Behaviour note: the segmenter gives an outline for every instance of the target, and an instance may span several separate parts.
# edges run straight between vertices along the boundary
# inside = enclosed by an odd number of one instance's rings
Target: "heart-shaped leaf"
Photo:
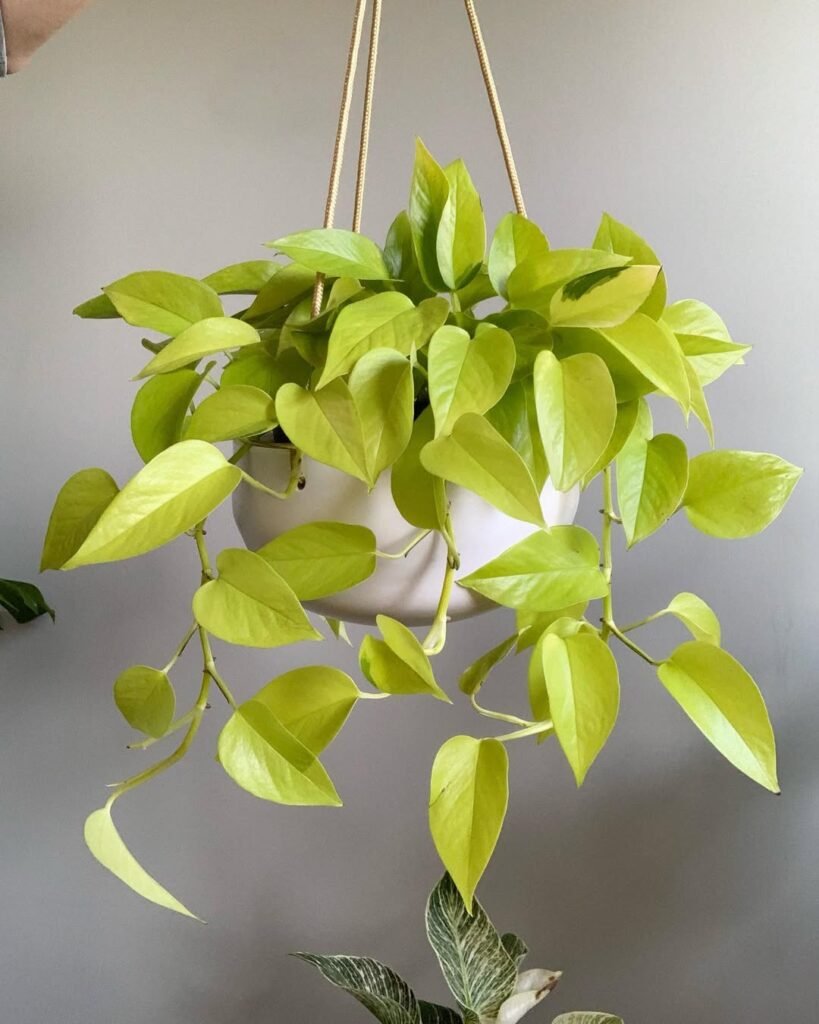
[[[234,263],[212,273],[203,278],[201,281],[219,294],[257,294],[264,285],[277,273],[283,268],[273,260],[265,259]]]
[[[49,520],[39,570],[60,569],[74,555],[84,542],[102,514],[119,492],[117,484],[107,472],[101,469],[93,468],[79,471],[65,483],[58,494]]]
[[[312,522],[292,529],[280,535],[258,550],[258,554],[273,567],[288,584],[300,600],[313,600],[348,589],[368,578],[376,569],[376,540],[372,531],[365,527],[335,522]]]
[[[393,466],[391,474],[391,490],[393,499],[400,513],[407,522],[421,529],[439,529],[444,525],[448,507],[444,480],[428,472],[421,463],[421,453],[434,436],[434,425],[431,407],[427,407],[414,423],[409,442],[404,452]]]
[[[131,434],[137,450],[145,463],[181,439],[183,426],[191,404],[202,382],[202,376],[193,370],[181,369],[176,371],[148,379],[137,392],[131,411]]]
[[[402,455],[410,441],[413,426],[414,394],[412,367],[409,361],[399,353],[389,349],[375,349],[359,360],[349,377],[349,387],[361,417],[369,476],[375,482],[382,471],[391,465]]]
[[[660,261],[650,246],[635,231],[604,212],[593,243],[594,248],[628,257],[636,264],[661,266]],[[639,310],[655,319],[659,318],[664,310],[667,297],[667,288],[665,274],[661,270],[649,295]]]
[[[390,275],[381,250],[374,242],[365,236],[348,230],[335,228],[322,228],[295,233],[269,243],[270,247],[283,253],[302,266],[332,277],[345,277],[363,280],[388,280]]]
[[[197,438],[205,441],[216,442],[257,435],[270,430],[277,424],[274,399],[264,391],[254,386],[239,384],[233,385],[225,384],[217,391],[208,397],[196,408],[185,429],[185,438]]]
[[[547,238],[538,226],[524,216],[516,213],[511,213],[504,216],[499,223],[494,234],[488,257],[488,270],[491,281],[498,294],[508,298],[507,283],[510,276],[517,266],[529,258],[542,256],[549,252],[549,244]]]
[[[617,457],[617,490],[619,507],[628,544],[632,546],[658,530],[678,509],[688,482],[688,457],[685,444],[672,434],[660,434],[648,440],[632,437]]]
[[[65,569],[134,557],[160,547],[193,527],[204,519],[230,495],[241,479],[241,470],[229,464],[218,448],[201,441],[192,440],[179,442],[156,456],[108,504],[74,555],[62,565]]]
[[[411,185],[408,213],[417,261],[424,281],[431,290],[437,292],[447,291],[447,287],[439,270],[437,243],[440,222],[449,196],[449,181],[444,171],[431,155],[421,140],[417,138],[416,143],[414,170]]]
[[[622,324],[638,311],[651,293],[660,272],[659,266],[632,266],[614,267],[592,272],[567,283],[550,299],[549,318],[553,326],[564,326],[606,328]]]
[[[295,593],[266,560],[257,554],[243,549],[224,549],[217,558],[219,577],[201,586],[194,596],[193,610],[196,621],[210,633],[229,643],[250,647],[271,648],[306,640],[320,640],[321,636],[310,623]]]
[[[118,677],[114,685],[114,699],[117,707],[129,725],[136,730],[154,738],[160,738],[165,735],[173,719],[176,705],[174,690],[166,672],[149,666],[137,665],[124,670]]]
[[[376,621],[383,640],[367,635],[362,642],[359,655],[360,667],[366,678],[382,692],[394,694],[428,694],[446,702],[451,702],[435,679],[429,659],[415,635],[403,624],[385,615],[378,615]]]
[[[486,247],[486,228],[481,200],[463,161],[459,159],[455,161],[444,170],[449,186],[448,196],[441,213],[436,242],[437,263],[444,282],[450,290],[457,290],[469,283],[481,267]]]
[[[359,691],[352,679],[344,672],[330,666],[308,666],[289,671],[272,680],[255,695],[254,701],[264,704],[287,729],[305,746],[317,756],[330,744],[343,726],[359,697]]]
[[[166,335],[176,336],[198,322],[207,318],[221,318],[223,314],[222,303],[213,289],[197,279],[163,271],[145,271],[131,274],[114,282],[103,289],[104,293],[118,312],[129,324],[154,330]]]
[[[259,343],[260,337],[258,331],[247,323],[230,317],[219,316],[201,320],[187,328],[171,340],[137,375],[137,379],[170,372],[197,362],[205,356],[228,351]]]

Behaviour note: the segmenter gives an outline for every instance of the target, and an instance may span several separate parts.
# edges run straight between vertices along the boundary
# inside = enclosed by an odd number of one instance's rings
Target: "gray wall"
[[[727,0],[678,4],[520,1],[482,5],[532,211],[558,245],[584,244],[603,207],[642,230],[665,258],[674,297],[698,296],[718,306],[739,338],[757,345],[751,359],[712,392],[720,444],[779,452],[810,470],[780,522],[765,536],[731,545],[713,542],[678,522],[621,561],[619,606],[624,619],[660,607],[676,590],[694,589],[720,608],[727,642],[763,683],[779,738],[784,796],[773,800],[731,769],[705,744],[640,663],[625,670],[623,713],[614,737],[580,794],[554,746],[513,751],[513,796],[507,828],[481,894],[500,924],[527,936],[534,960],[567,971],[551,1011],[579,1006],[615,1008],[633,1024],[817,1019],[817,680],[815,329],[819,6],[809,0]],[[147,866],[211,922],[205,928],[144,905],[95,865],[81,844],[82,817],[105,799],[103,785],[146,759],[123,749],[127,738],[109,698],[111,682],[125,664],[163,659],[183,629],[196,572],[185,543],[135,562],[44,579],[59,619],[0,637],[0,1019],[9,1024],[253,1024],[365,1020],[364,1012],[284,954],[298,948],[370,952],[387,959],[425,991],[443,993],[422,933],[422,903],[440,869],[424,828],[428,768],[436,747],[451,733],[481,728],[460,703],[452,710],[421,700],[361,707],[326,761],[347,803],[344,811],[290,810],[257,803],[225,778],[210,756],[222,709],[209,716],[202,741],[183,766],[118,805],[120,828]],[[257,243],[319,221],[351,4],[337,1],[102,0],[39,54],[30,70],[0,86],[0,218],[3,360],[0,375],[1,569],[7,576],[33,573],[55,488],[80,466],[104,465],[124,480],[137,466],[128,438],[129,379],[144,359],[133,331],[71,319],[72,305],[132,268],[161,267],[199,274],[260,252]],[[443,159],[466,156],[494,219],[510,205],[459,3],[388,4],[366,224],[378,236],[405,197],[415,132]],[[500,613],[456,628],[439,672],[450,688],[477,645],[503,636],[507,617]],[[224,666],[241,694],[316,651],[249,655],[224,650]],[[521,665],[508,664],[495,681],[499,703],[522,689]],[[231,544],[237,534],[225,515],[213,539]],[[181,674],[183,694],[196,686],[193,662]],[[661,651],[673,634],[659,629],[651,644]]]

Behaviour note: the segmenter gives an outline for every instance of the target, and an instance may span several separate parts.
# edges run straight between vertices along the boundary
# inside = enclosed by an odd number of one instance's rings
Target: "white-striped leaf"
[[[501,937],[476,899],[471,917],[453,881],[447,873],[431,894],[427,905],[426,920],[428,938],[437,956],[446,981],[468,1021],[486,1018],[494,1020],[504,1002],[513,994],[517,980],[516,964],[504,947]]]
[[[463,1024],[463,1017],[457,1012],[449,1008],[420,1000],[419,1005],[421,1020],[421,1024]]]
[[[296,957],[317,967],[323,976],[334,985],[346,991],[361,1003],[383,1024],[419,1024],[421,1018],[418,1003],[411,989],[397,974],[384,964],[370,958],[339,955],[325,956],[308,953],[294,953]]]

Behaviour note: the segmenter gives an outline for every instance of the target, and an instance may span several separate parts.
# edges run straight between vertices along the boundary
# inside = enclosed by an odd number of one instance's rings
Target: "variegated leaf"
[[[592,1012],[584,1011],[578,1012],[576,1011],[561,1015],[553,1021],[553,1024],[625,1024],[621,1018],[605,1012]]]
[[[518,936],[513,933],[506,933],[502,935],[501,940],[505,950],[519,968],[528,953],[528,947],[524,941]]]
[[[427,906],[426,921],[428,938],[437,956],[446,981],[463,1012],[467,1023],[495,1019],[502,1004],[513,994],[517,978],[516,964],[504,947],[501,938],[478,901],[474,901],[471,917],[454,883],[447,873],[431,894]]]
[[[497,1024],[518,1024],[522,1017],[541,1002],[556,986],[562,973],[543,969],[525,971],[518,975],[514,993],[501,1005],[497,1018]]]
[[[317,967],[323,976],[334,985],[345,990],[361,1003],[383,1024],[420,1024],[421,1018],[418,1003],[411,989],[398,975],[385,965],[371,958],[340,955],[325,956],[307,953],[295,953],[293,955]]]
[[[450,1008],[423,1001],[419,1001],[419,1005],[421,1018],[421,1024],[463,1024],[463,1019],[460,1014]]]

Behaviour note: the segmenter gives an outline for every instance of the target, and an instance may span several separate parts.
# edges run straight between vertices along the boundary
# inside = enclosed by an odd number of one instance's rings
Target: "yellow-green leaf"
[[[531,256],[522,261],[510,274],[507,284],[508,297],[512,305],[519,308],[533,310],[548,317],[552,299],[562,285],[585,275],[626,265],[629,261],[627,257],[623,257],[593,249],[559,249]]]
[[[381,250],[373,241],[365,236],[345,229],[333,228],[323,228],[294,233],[268,244],[273,248],[283,253],[302,266],[329,276],[354,278],[367,281],[389,279],[390,275]]]
[[[228,463],[220,451],[206,442],[191,440],[179,442],[156,456],[108,504],[74,555],[64,563],[63,568],[72,569],[81,566],[130,558],[158,548],[198,524],[229,496],[241,480],[241,471]]]
[[[315,460],[334,467],[369,484],[372,483],[368,465],[361,417],[354,399],[346,383],[338,378],[319,391],[309,391],[294,384],[285,384],[276,395],[276,410],[281,427],[294,445]]]
[[[312,522],[292,529],[278,536],[260,549],[258,553],[287,583],[300,600],[313,600],[348,589],[368,578],[376,569],[376,542],[374,534],[366,527],[336,522]]]
[[[733,365],[742,363],[744,355],[750,351],[750,346],[737,344],[733,342],[725,324],[715,311],[698,300],[681,300],[668,307],[663,314],[662,321],[676,336],[682,350],[693,366],[702,385],[706,385],[714,381]]]
[[[711,643],[693,640],[683,644],[657,670],[659,679],[697,727],[725,758],[742,772],[771,792],[778,793],[775,742],[772,728],[762,695],[753,679],[738,661],[725,651]]]
[[[117,484],[106,471],[96,468],[80,470],[65,483],[58,494],[49,520],[40,563],[40,571],[62,568],[83,544],[103,513],[119,492]]]
[[[606,450],[614,430],[617,414],[617,405],[614,387],[608,369],[601,358],[591,353],[581,353],[559,361],[552,352],[543,351],[536,358],[534,376],[535,398],[538,422],[546,458],[555,488],[560,491],[567,491],[580,481]]]
[[[316,272],[297,264],[291,264],[280,268],[262,288],[248,310],[243,315],[243,319],[251,321],[268,317],[310,293],[315,283]]]
[[[208,275],[201,280],[219,294],[257,294],[264,285],[278,272],[283,268],[271,259],[238,262],[227,266]]]
[[[473,662],[462,674],[459,681],[459,687],[462,692],[468,695],[475,695],[480,689],[492,670],[515,649],[519,634],[516,632]]]
[[[603,597],[609,590],[599,566],[599,549],[593,536],[579,526],[552,527],[549,532],[536,532],[514,545],[474,572],[458,581],[460,585],[482,594],[499,604],[519,610],[548,612]]]
[[[602,749],[615,723],[619,708],[620,691],[617,664],[606,643],[595,634],[582,631],[563,637],[547,632],[539,644],[543,673],[548,693],[550,713],[558,740],[570,765],[578,786],[582,784],[590,767]]]
[[[614,253],[631,258],[636,264],[661,266],[660,261],[651,247],[635,231],[604,212],[593,243],[594,248]],[[667,286],[664,272],[661,270],[649,295],[639,310],[657,320],[664,311],[667,297]]]
[[[194,397],[201,384],[202,376],[193,370],[181,369],[170,373],[150,378],[140,388],[135,398],[131,412],[131,434],[136,448],[144,462],[148,462],[158,454],[180,440],[184,423]]]
[[[691,460],[688,485],[682,502],[688,519],[698,530],[716,537],[734,539],[748,537],[763,530],[780,514],[802,474],[801,469],[774,455],[743,451],[717,450],[703,453]]]
[[[184,330],[166,345],[137,375],[137,379],[170,372],[197,362],[204,356],[260,343],[260,337],[257,330],[248,324],[230,317],[217,316],[202,320]]]
[[[684,592],[675,596],[666,608],[659,615],[670,614],[679,620],[689,631],[695,640],[713,644],[719,647],[721,642],[721,628],[717,616],[706,602],[693,593]]]
[[[553,326],[567,326],[597,328],[606,328],[621,324],[635,314],[649,296],[656,282],[660,268],[655,266],[633,266],[615,267],[592,272],[565,284],[550,300],[549,319]]]
[[[391,476],[391,490],[393,499],[400,513],[407,522],[421,529],[440,529],[444,524],[447,512],[447,500],[444,480],[427,472],[420,460],[421,452],[434,435],[434,424],[431,406],[427,408],[414,423],[410,440],[404,452],[393,466]]]
[[[449,192],[441,214],[436,242],[437,263],[444,282],[451,291],[465,287],[480,269],[484,256],[486,244],[486,228],[481,200],[463,161],[459,159],[448,166],[444,171],[449,185]]]
[[[466,413],[457,421],[450,435],[430,442],[421,450],[421,463],[428,472],[470,490],[509,516],[541,526],[545,525],[541,509],[539,495],[530,471],[521,457],[487,420],[475,413]]]
[[[267,392],[250,385],[233,385],[225,384],[198,405],[185,428],[185,437],[215,442],[257,435],[270,430],[277,424],[274,400]]]
[[[289,671],[272,680],[256,694],[253,700],[266,706],[281,724],[317,757],[331,743],[343,726],[359,697],[359,691],[352,679],[339,669],[327,666],[308,666]]]
[[[349,387],[361,417],[369,477],[374,483],[382,471],[395,462],[405,450],[412,434],[414,407],[414,392],[412,366],[406,357],[390,349],[374,349],[358,361],[349,378]]]
[[[300,806],[341,806],[341,800],[328,774],[314,753],[280,722],[265,703],[252,699],[239,707],[224,727],[218,740],[218,758],[225,771],[239,786],[258,798],[281,804]]]
[[[617,491],[619,508],[628,545],[632,546],[658,530],[678,509],[688,482],[688,458],[685,444],[673,434],[660,434],[648,440],[632,437],[617,457]]]
[[[200,920],[142,868],[125,845],[112,820],[110,808],[106,806],[92,813],[85,822],[84,837],[89,850],[99,863],[135,892],[147,900],[165,908],[195,919]]]
[[[504,745],[496,739],[477,739],[467,736],[455,736],[446,742],[438,751],[432,768],[429,807],[430,830],[439,855],[464,900],[467,910],[471,913],[475,890],[491,858],[501,831],[508,804],[508,758]]]
[[[209,632],[229,643],[250,647],[271,648],[307,640],[321,640],[321,634],[313,628],[293,590],[263,557],[244,549],[224,549],[217,558],[218,577],[202,585],[193,597],[193,611],[197,622]]]
[[[512,272],[527,259],[543,256],[549,251],[549,244],[545,235],[536,224],[518,213],[509,213],[501,219],[494,234],[488,257],[488,272],[492,283],[498,294],[508,298],[507,283]]]
[[[378,615],[376,621],[383,639],[367,635],[362,642],[359,654],[360,667],[366,678],[382,692],[394,694],[428,694],[446,702],[451,702],[435,679],[429,659],[415,635],[403,624],[385,615]]]
[[[444,171],[431,155],[421,140],[417,138],[416,142],[414,170],[412,179],[408,212],[416,256],[423,280],[431,290],[436,292],[447,290],[438,265],[437,246],[439,226],[449,195],[449,182]]]
[[[639,312],[622,325],[600,331],[601,336],[642,375],[664,394],[676,401],[686,414],[690,406],[690,387],[683,354],[673,333],[661,322],[657,322]]]
[[[516,358],[515,347],[511,335],[496,326],[480,331],[472,340],[467,332],[455,326],[445,326],[438,330],[431,340],[428,354],[429,394],[436,425],[436,437],[450,433],[457,420],[466,413],[483,414],[493,407],[503,396],[511,380]]]
[[[176,336],[198,322],[207,318],[221,318],[223,314],[222,303],[213,289],[197,279],[163,271],[145,271],[131,274],[114,282],[102,290],[119,313],[129,324],[154,330],[167,335]]]
[[[633,400],[618,404],[614,429],[606,448],[594,464],[586,473],[580,483],[584,490],[599,473],[615,459],[629,438],[634,428],[640,406],[640,400]]]
[[[165,735],[173,719],[176,703],[174,691],[166,672],[149,666],[137,665],[127,669],[120,674],[114,684],[114,699],[117,707],[129,725],[136,730],[154,738],[160,738]]]

